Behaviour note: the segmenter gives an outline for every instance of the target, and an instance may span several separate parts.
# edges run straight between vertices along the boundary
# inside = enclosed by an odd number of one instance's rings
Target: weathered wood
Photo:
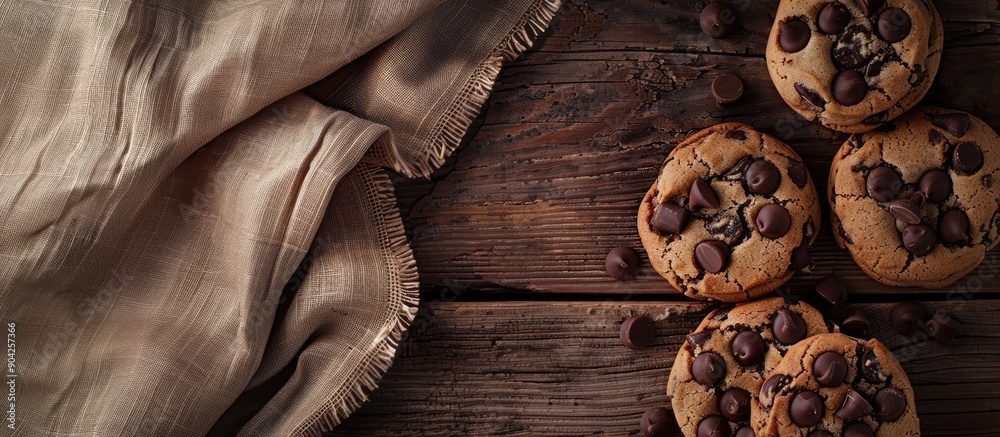
[[[641,414],[654,405],[670,406],[664,389],[677,348],[706,312],[704,305],[691,303],[634,302],[544,302],[460,303],[434,303],[423,306],[409,338],[400,348],[396,361],[369,402],[336,429],[336,435],[594,435],[636,435]],[[894,331],[888,318],[892,304],[868,304],[862,305],[878,327],[876,335],[900,358],[914,386],[924,436],[1000,436],[1000,375],[995,370],[1000,357],[1000,324],[994,314],[1000,307],[998,300],[927,302],[928,307],[947,310],[963,323],[964,333],[952,347],[905,338]],[[618,339],[619,324],[629,315],[648,313],[658,321],[655,345],[640,351],[627,350]]]
[[[621,283],[609,279],[602,267],[607,250],[624,244],[641,250],[635,224],[637,206],[670,149],[690,132],[723,121],[743,121],[789,142],[806,161],[822,193],[832,155],[845,136],[800,119],[781,101],[767,74],[762,52],[777,1],[730,3],[748,5],[738,11],[740,27],[729,37],[715,41],[701,34],[696,19],[703,2],[655,2],[632,0],[599,2],[567,1],[548,33],[529,54],[504,69],[479,130],[467,139],[467,145],[431,181],[404,181],[397,186],[424,286],[490,289],[501,287],[530,291],[598,293],[676,293],[647,266],[636,281]],[[996,1],[942,0],[936,2],[946,25],[946,48],[940,84],[935,86],[930,102],[970,111],[1000,128],[1000,59],[1000,13]],[[824,276],[837,273],[858,293],[894,293],[923,291],[885,287],[868,278],[854,264],[846,252],[836,247],[826,222],[814,254],[819,265],[812,274],[797,275],[789,285],[804,290]],[[725,110],[715,105],[709,89],[711,81],[721,71],[733,71],[745,79],[747,94],[742,102]],[[1000,269],[1000,255],[994,251],[984,267],[948,290],[982,287],[1000,292],[994,272]]]

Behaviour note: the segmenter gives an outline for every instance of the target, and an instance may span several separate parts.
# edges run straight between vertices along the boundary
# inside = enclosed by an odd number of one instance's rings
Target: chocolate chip
[[[750,192],[767,195],[773,194],[778,188],[780,184],[781,178],[780,172],[774,164],[765,160],[753,162],[748,168],[745,177]]]
[[[794,249],[793,250],[791,256],[790,267],[795,270],[801,270],[809,268],[812,264],[810,248],[806,242],[802,242],[804,243]]]
[[[910,201],[912,202],[920,208],[922,208],[926,203],[926,196],[923,192],[917,191],[910,197]]]
[[[859,149],[864,146],[863,134],[852,134],[848,140],[850,144],[853,149]]]
[[[962,137],[968,130],[970,123],[969,115],[964,113],[955,113],[951,114],[944,114],[930,115],[930,119],[932,124],[947,131],[956,137]]]
[[[731,437],[731,429],[729,423],[720,416],[716,415],[712,415],[703,419],[698,426],[697,431],[697,437]]]
[[[727,367],[724,359],[717,354],[710,352],[704,352],[697,357],[692,365],[692,374],[697,382],[707,386],[715,386],[726,375]]]
[[[875,415],[880,421],[887,422],[891,422],[896,420],[901,416],[905,409],[906,405],[906,399],[903,392],[893,387],[886,387],[878,391],[875,396]]]
[[[747,366],[757,365],[763,361],[767,346],[759,334],[753,331],[741,331],[733,340],[731,346],[731,350],[736,360],[740,363]]]
[[[638,267],[640,262],[640,259],[636,251],[628,247],[619,247],[610,251],[606,258],[605,267],[610,276],[619,281],[634,279]]]
[[[629,318],[623,322],[620,328],[620,339],[625,346],[631,349],[641,349],[651,344],[655,336],[655,325],[652,319],[645,315],[638,315]]]
[[[849,70],[838,73],[834,79],[832,87],[833,96],[837,102],[845,106],[853,106],[863,101],[868,91],[868,85],[863,75],[855,70]]]
[[[848,366],[846,361],[842,355],[836,352],[828,351],[819,355],[813,362],[813,374],[821,387],[833,387],[843,383],[847,375]]]
[[[886,9],[880,13],[877,22],[878,35],[884,40],[890,43],[895,43],[904,40],[910,32],[912,26],[910,17],[905,11],[899,8],[892,7]]]
[[[749,420],[750,412],[751,397],[750,393],[745,390],[738,388],[731,388],[723,393],[719,399],[718,404],[719,410],[723,417],[733,422],[744,422]]]
[[[739,429],[735,435],[735,437],[756,437],[756,435],[752,428],[748,426],[744,426]]]
[[[946,141],[945,137],[943,135],[940,131],[933,129],[929,131],[928,138],[929,143],[934,146],[941,144]]]
[[[898,303],[894,308],[891,315],[893,327],[901,334],[906,336],[910,336],[924,329],[924,322],[927,317],[927,310],[922,304],[912,301]]]
[[[869,62],[873,54],[866,47],[870,39],[870,35],[868,31],[860,26],[853,26],[835,38],[833,49],[833,59],[841,70],[852,70],[859,69]]]
[[[680,433],[680,429],[672,412],[664,407],[655,407],[646,411],[643,415],[640,421],[640,430],[643,435],[647,437],[668,437]]]
[[[952,181],[949,175],[943,171],[938,169],[932,169],[923,174],[920,179],[918,184],[919,188],[926,196],[926,200],[932,203],[940,203],[946,200],[952,194]]]
[[[866,424],[862,422],[856,422],[846,426],[842,434],[842,437],[874,437],[874,433],[870,427]]]
[[[794,184],[800,189],[805,187],[809,179],[809,175],[807,167],[802,161],[792,160],[788,166],[787,173]]]
[[[724,4],[716,2],[710,4],[703,9],[700,15],[700,26],[704,33],[713,38],[722,38],[732,31],[736,18],[733,10]]]
[[[694,210],[701,208],[718,208],[720,204],[719,198],[715,192],[707,182],[701,178],[697,178],[692,184],[689,194],[689,209]]]
[[[775,239],[782,237],[790,230],[792,220],[789,212],[783,206],[776,204],[767,204],[759,210],[755,220],[759,232],[764,236],[768,238]]]
[[[787,345],[791,345],[805,338],[807,331],[807,327],[805,322],[800,315],[788,309],[782,308],[776,311],[773,324],[773,333],[776,340],[781,343]]]
[[[799,83],[795,83],[794,87],[798,94],[805,100],[814,106],[820,108],[820,109],[825,108],[826,100],[816,92],[810,89]]]
[[[789,53],[794,53],[800,51],[806,47],[811,37],[811,31],[808,25],[803,21],[797,18],[793,18],[785,21],[779,22],[779,43],[782,49]]]
[[[744,90],[743,82],[735,75],[728,73],[723,73],[714,79],[711,86],[712,92],[718,104],[725,105],[734,103],[742,97]]]
[[[743,175],[747,167],[754,162],[753,156],[744,156],[731,168],[725,172],[726,176]],[[743,136],[743,140],[745,140],[746,136],[744,132]],[[731,134],[737,131],[731,131],[730,134]]]
[[[867,338],[870,336],[871,324],[867,314],[860,308],[856,308],[853,313],[840,324],[842,331],[853,336],[863,338]]]
[[[903,185],[901,177],[895,171],[888,167],[882,166],[873,169],[869,174],[866,180],[868,196],[879,202],[888,202],[895,199],[901,191]]]
[[[911,253],[916,256],[922,256],[930,252],[937,242],[937,237],[932,226],[925,224],[913,224],[907,226],[903,229],[902,238],[904,247]]]
[[[877,354],[871,349],[865,348],[861,354],[860,352],[861,359],[859,362],[861,369],[861,373],[863,378],[870,383],[875,384],[880,384],[886,381],[887,377],[884,372]]]
[[[737,129],[726,132],[726,138],[742,141],[745,141],[747,138],[746,132],[740,129]]]
[[[712,335],[713,330],[706,330],[702,331],[698,331],[687,335],[686,341],[691,345],[692,349],[704,346],[707,341]]]
[[[697,266],[708,273],[718,273],[725,269],[728,263],[730,254],[730,248],[726,243],[721,241],[710,240],[699,243],[695,248],[695,257]]]
[[[815,392],[809,391],[804,391],[796,395],[791,401],[789,413],[793,422],[801,427],[810,427],[819,423],[824,415],[824,404],[822,399]]]
[[[790,382],[790,378],[786,375],[776,374],[768,378],[762,385],[760,395],[763,396],[769,396],[777,393]]]
[[[849,389],[842,405],[834,414],[848,423],[849,422],[860,419],[871,414],[874,410],[871,404],[859,393],[853,389]]]
[[[954,337],[959,331],[959,323],[946,312],[937,311],[928,323],[929,334],[934,337],[939,342],[946,345],[952,345]]]
[[[955,169],[963,173],[970,174],[976,172],[981,168],[983,160],[983,156],[979,147],[972,143],[967,142],[958,144],[953,152],[952,161]]]
[[[921,222],[922,216],[922,211],[920,207],[915,204],[909,199],[899,199],[892,201],[889,205],[889,212],[897,219],[907,224],[917,224]]]
[[[865,77],[874,77],[880,74],[884,68],[884,66],[891,60],[887,58],[889,57],[882,55],[884,56],[878,56],[871,60],[868,65],[865,69]]]
[[[725,242],[731,245],[736,245],[744,239],[746,232],[745,226],[740,218],[733,212],[729,212],[715,215],[711,222],[705,223],[705,230],[714,235],[721,234],[725,236]]]
[[[814,430],[807,435],[807,437],[834,437],[834,434],[830,433],[829,431],[821,430]]]
[[[943,214],[939,222],[939,230],[941,238],[945,243],[956,244],[967,243],[970,238],[970,222],[965,212],[957,209],[952,209]]]
[[[880,112],[869,116],[862,120],[862,124],[872,126],[878,125],[885,126],[894,127],[890,124],[884,124],[888,119],[888,111],[882,111]]]
[[[815,287],[816,292],[831,304],[835,305],[845,302],[848,296],[846,283],[845,284],[837,278],[832,276],[828,276],[818,283]]]
[[[664,234],[677,234],[681,233],[686,225],[690,215],[690,211],[679,205],[663,203],[655,211],[650,225],[655,229]]]
[[[870,17],[879,9],[885,4],[885,0],[855,0],[855,1],[861,9],[863,13],[866,17]]]
[[[840,33],[848,24],[851,19],[851,15],[847,8],[842,3],[834,2],[826,5],[820,12],[818,18],[818,26],[821,33],[827,35],[832,35]]]

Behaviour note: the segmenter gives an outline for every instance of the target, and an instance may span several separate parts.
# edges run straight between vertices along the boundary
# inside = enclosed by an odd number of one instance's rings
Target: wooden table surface
[[[664,388],[677,348],[711,306],[684,298],[645,264],[634,281],[615,282],[604,272],[604,257],[611,248],[628,245],[643,253],[635,225],[637,206],[671,148],[693,131],[724,121],[742,121],[786,141],[804,158],[818,187],[825,187],[831,157],[846,136],[802,120],[783,103],[767,76],[763,49],[778,0],[734,1],[739,27],[725,39],[712,40],[699,31],[698,14],[707,1],[567,0],[550,28],[532,50],[504,69],[490,101],[458,152],[429,180],[398,180],[396,187],[423,283],[421,310],[393,365],[371,400],[335,431],[335,435],[637,435],[640,415],[651,406],[670,406]],[[993,250],[979,269],[949,288],[927,290],[886,287],[868,278],[854,265],[847,252],[836,247],[826,221],[813,251],[817,268],[788,282],[792,293],[812,293],[812,285],[831,273],[843,279],[852,289],[851,301],[862,306],[874,322],[874,334],[895,352],[914,383],[923,435],[998,436],[1000,427],[1000,251]],[[1000,130],[1000,10],[997,0],[935,0],[946,31],[942,69],[926,103],[968,111]],[[947,310],[963,323],[963,333],[952,347],[897,334],[887,320],[894,301],[921,300],[930,308]],[[657,319],[658,338],[651,348],[629,351],[617,339],[621,320],[645,312]],[[709,83],[723,71],[742,76],[747,92],[740,103],[723,109],[714,104]]]

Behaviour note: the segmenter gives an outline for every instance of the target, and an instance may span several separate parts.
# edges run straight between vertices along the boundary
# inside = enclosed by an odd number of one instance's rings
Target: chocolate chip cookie
[[[733,435],[750,426],[752,403],[766,377],[779,362],[792,345],[812,336],[830,332],[830,328],[816,309],[804,303],[788,304],[781,298],[774,297],[722,307],[711,312],[687,339],[678,352],[668,380],[667,394],[672,398],[672,408],[678,423],[685,435]],[[711,434],[713,430],[723,434]]]
[[[866,132],[898,116],[917,104],[930,88],[939,66],[944,32],[941,21],[931,0],[782,0],[779,6],[766,50],[767,63],[772,80],[786,103],[808,120],[819,120],[824,126],[838,131],[855,133]]]
[[[887,285],[935,288],[949,285],[976,268],[983,260],[986,252],[997,245],[1000,228],[1000,139],[990,127],[977,118],[963,112],[919,106],[899,119],[868,133],[854,135],[841,147],[833,161],[828,189],[834,235],[839,245],[848,249],[856,263],[871,277]]]
[[[810,264],[810,247],[815,238],[820,220],[820,211],[815,188],[803,162],[793,150],[781,142],[741,123],[727,123],[714,126],[694,134],[674,149],[663,164],[659,177],[644,197],[638,213],[638,231],[653,268],[674,286],[690,297],[726,301],[742,301],[773,291],[791,277],[795,270],[808,268]]]
[[[800,436],[878,436],[895,437],[920,436],[919,423],[914,404],[914,394],[908,378],[892,354],[877,340],[861,340],[835,333],[813,336],[791,347],[763,384],[752,407],[752,421],[757,437]]]

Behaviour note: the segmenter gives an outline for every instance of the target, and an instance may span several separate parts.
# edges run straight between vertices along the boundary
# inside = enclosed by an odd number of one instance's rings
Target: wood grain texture
[[[737,2],[739,27],[729,37],[715,41],[700,33],[697,16],[705,2],[595,1],[567,0],[549,31],[528,54],[504,69],[485,114],[459,152],[429,181],[403,181],[396,185],[425,288],[511,289],[534,292],[626,293],[677,293],[646,264],[636,281],[620,283],[608,278],[602,264],[608,250],[621,245],[642,249],[635,226],[637,206],[671,148],[691,132],[724,121],[744,121],[791,144],[806,161],[819,190],[823,193],[833,152],[847,137],[797,117],[782,101],[768,78],[762,50],[778,1]],[[996,1],[942,0],[936,2],[945,22],[946,44],[943,69],[927,102],[969,111],[1000,129],[1000,37],[1000,10]],[[854,264],[847,252],[836,247],[826,221],[813,254],[818,266],[811,274],[799,274],[788,284],[795,289],[807,289],[825,275],[837,274],[858,293],[904,293],[925,291],[885,287],[868,278]],[[733,71],[743,78],[747,92],[742,101],[729,109],[716,106],[710,93],[710,82],[722,71]],[[977,288],[1000,291],[994,272],[1000,268],[1000,256],[995,250],[981,269],[947,291]]]
[[[650,407],[670,404],[664,389],[677,348],[707,312],[703,304],[652,302],[542,302],[434,303],[422,307],[409,339],[402,344],[395,363],[369,402],[336,429],[335,435],[637,435],[640,415]],[[963,323],[964,333],[952,347],[897,335],[888,318],[893,304],[874,303],[862,305],[877,327],[876,334],[900,359],[914,386],[924,436],[1000,436],[1000,376],[995,369],[1000,357],[1000,324],[993,313],[1000,310],[999,301],[957,300],[925,303],[931,308],[947,310]],[[626,318],[644,312],[657,320],[657,337],[653,345],[637,352],[624,348],[618,337],[619,324]]]

